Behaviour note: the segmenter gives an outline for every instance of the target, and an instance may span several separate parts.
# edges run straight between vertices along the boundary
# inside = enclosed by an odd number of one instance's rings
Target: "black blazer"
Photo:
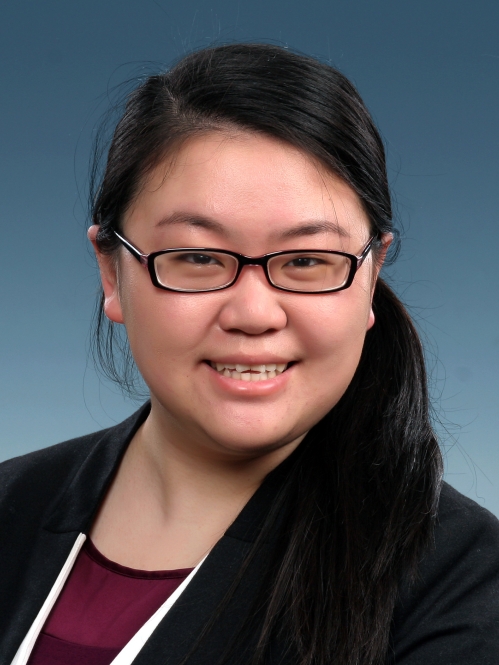
[[[55,581],[79,533],[87,533],[127,445],[148,413],[149,405],[145,406],[118,426],[7,461],[0,465],[0,665],[9,665]],[[499,661],[499,523],[490,513],[444,484],[440,505],[435,547],[428,551],[421,565],[420,581],[409,590],[402,591],[395,611],[392,632],[392,649],[386,662],[404,665],[497,665]],[[286,462],[270,474],[213,550],[191,583],[158,627],[135,660],[136,665],[178,665],[187,653],[229,588],[258,533],[263,520],[286,472]],[[262,571],[275,543],[270,539],[264,543],[246,571],[241,584],[198,650],[189,659],[189,665],[214,665],[251,609]],[[286,645],[275,643],[271,663],[295,663],[291,654],[285,655]],[[254,634],[238,642],[236,655],[240,657],[252,649]]]

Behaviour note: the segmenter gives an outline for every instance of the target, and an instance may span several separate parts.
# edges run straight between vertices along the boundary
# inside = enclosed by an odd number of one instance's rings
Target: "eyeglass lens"
[[[185,291],[200,291],[220,288],[231,283],[237,274],[238,261],[234,256],[214,251],[197,252],[184,250],[161,254],[155,257],[154,264],[158,282],[165,287]],[[273,256],[268,263],[268,270],[271,281],[274,285],[295,291],[314,291],[319,292],[340,287],[347,281],[352,263],[349,258],[340,254],[333,254],[318,252],[292,253]]]

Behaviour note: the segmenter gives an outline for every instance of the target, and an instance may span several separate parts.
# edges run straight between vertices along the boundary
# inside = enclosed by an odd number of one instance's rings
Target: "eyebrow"
[[[277,240],[282,240],[316,235],[326,232],[333,233],[345,238],[350,238],[350,233],[335,221],[327,220],[312,220],[294,226],[283,231],[277,231],[270,236]],[[176,212],[171,215],[160,220],[155,227],[160,227],[181,224],[206,229],[227,237],[231,233],[225,226],[210,217],[182,212]]]
[[[328,220],[318,220],[300,224],[286,230],[281,233],[275,234],[281,239],[285,239],[316,235],[320,233],[329,232],[335,233],[341,237],[349,238],[350,234],[341,226],[337,222]]]
[[[158,227],[168,226],[178,224],[182,224],[190,226],[203,228],[212,231],[216,232],[222,235],[228,235],[227,229],[220,223],[208,217],[182,212],[176,212],[171,215],[160,220],[155,226]]]

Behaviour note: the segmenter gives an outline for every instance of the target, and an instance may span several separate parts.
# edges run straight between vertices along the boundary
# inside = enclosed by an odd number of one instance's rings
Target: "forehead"
[[[328,233],[344,238],[365,236],[368,231],[368,220],[360,201],[355,193],[342,179],[328,171],[316,160],[306,153],[286,143],[264,135],[241,131],[230,133],[214,132],[190,138],[169,158],[155,167],[145,179],[125,218],[125,227],[164,229],[185,225],[235,237],[250,233],[268,237],[288,235],[292,237],[294,230],[310,235],[317,233]]]

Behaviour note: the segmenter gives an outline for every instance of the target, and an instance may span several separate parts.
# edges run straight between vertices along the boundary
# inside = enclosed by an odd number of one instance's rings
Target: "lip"
[[[223,376],[206,361],[203,364],[207,371],[209,379],[212,383],[215,390],[230,394],[237,396],[248,397],[252,396],[261,397],[273,395],[284,389],[293,375],[296,362],[274,378],[263,381],[252,382],[248,382]],[[294,361],[288,360],[260,356],[227,356],[222,359],[212,360],[211,362],[242,364],[250,365],[280,363],[289,363]]]
[[[257,365],[278,364],[288,364],[297,362],[288,357],[264,355],[228,355],[221,357],[211,357],[204,360],[208,363],[211,362],[225,364]]]

